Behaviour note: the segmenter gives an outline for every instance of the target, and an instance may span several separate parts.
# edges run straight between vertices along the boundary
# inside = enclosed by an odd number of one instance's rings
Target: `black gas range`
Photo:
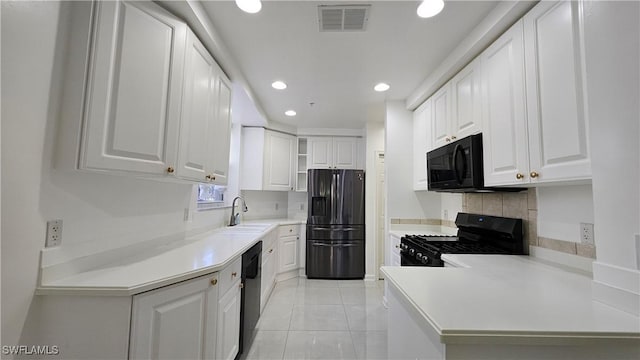
[[[401,238],[400,253],[402,266],[419,266],[442,267],[444,263],[441,258],[441,254],[506,254],[515,255],[527,253],[528,247],[524,242],[522,219],[507,218],[464,213],[458,213],[455,223],[458,228],[457,236],[421,235],[406,235]]]

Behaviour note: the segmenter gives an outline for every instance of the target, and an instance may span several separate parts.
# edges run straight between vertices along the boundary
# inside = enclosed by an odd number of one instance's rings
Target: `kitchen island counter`
[[[457,268],[405,267],[383,267],[382,271],[388,281],[389,323],[389,354],[391,358],[418,355],[410,353],[409,334],[401,329],[412,329],[407,323],[413,321],[414,332],[422,333],[420,344],[425,348],[420,351],[432,355],[425,358],[483,358],[483,353],[490,358],[534,358],[544,356],[551,358],[580,354],[577,358],[632,358],[640,355],[640,318],[591,299],[591,278],[586,274],[570,271],[538,261],[527,256],[483,255],[443,255],[444,261],[462,266]]]

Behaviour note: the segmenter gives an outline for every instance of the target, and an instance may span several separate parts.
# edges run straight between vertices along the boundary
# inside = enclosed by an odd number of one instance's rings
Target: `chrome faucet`
[[[242,209],[243,213],[248,211],[245,201],[242,197],[238,196],[233,199],[232,204],[232,211],[229,223],[229,226],[234,226],[238,224],[239,222],[239,213],[235,213],[235,208],[236,202],[238,199],[242,200],[243,207]]]

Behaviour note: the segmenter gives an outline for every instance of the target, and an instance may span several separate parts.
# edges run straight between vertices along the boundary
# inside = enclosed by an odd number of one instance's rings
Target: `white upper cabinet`
[[[482,99],[481,86],[481,63],[480,59],[475,59],[455,76],[450,82],[451,102],[451,109],[452,111],[450,132],[452,141],[461,138],[481,132],[482,113],[481,112]]]
[[[432,131],[432,135],[433,143],[436,148],[446,144],[451,141],[451,106],[450,83],[447,83],[434,94],[431,98],[433,108]]]
[[[589,130],[587,114],[586,87],[584,81],[584,59],[582,42],[583,36],[580,10],[581,2],[573,1],[541,2],[524,16],[525,56],[525,69],[527,89],[527,104],[530,162],[529,175],[531,182],[541,182],[555,180],[587,179],[591,177],[591,171],[589,147]]]
[[[484,182],[486,186],[497,185],[517,184],[523,182],[524,174],[528,172],[528,155],[524,85],[524,66],[523,27],[521,19],[481,54],[483,75],[482,94],[483,129]]]
[[[354,137],[336,137],[319,136],[308,138],[308,168],[315,169],[321,168],[348,169],[356,169],[358,160],[358,138]]]
[[[218,67],[216,79],[217,95],[217,102],[215,122],[215,127],[211,137],[211,150],[209,151],[211,164],[208,168],[209,181],[221,185],[226,185],[228,181],[230,150],[231,122],[231,83]]]
[[[86,89],[84,95],[86,110],[83,117],[78,169],[93,170],[221,184],[227,184],[230,140],[230,111],[231,89],[229,81],[211,55],[186,24],[152,2],[142,1],[110,1],[96,2],[89,51]]]
[[[432,107],[432,100],[428,99],[419,107],[413,112],[413,170],[414,190],[427,190],[426,153],[431,150],[431,129]]]
[[[333,168],[333,139],[330,137],[311,137],[308,139],[309,159],[309,168]]]
[[[95,3],[96,8],[85,99],[86,108],[83,127],[82,148],[79,165],[80,169],[110,170],[143,174],[160,175],[174,172],[181,103],[185,45],[187,25],[152,2],[107,1]]]
[[[209,152],[215,128],[215,117],[217,98],[216,79],[217,65],[212,57],[193,33],[189,30],[187,38],[185,69],[184,100],[180,127],[179,154],[179,164],[177,168],[177,175],[182,178],[205,182],[210,160]]]
[[[485,185],[491,186],[520,184],[525,185],[548,182],[586,180],[591,178],[588,118],[586,108],[587,99],[584,81],[584,63],[581,20],[581,2],[541,2],[536,6],[482,54],[483,80],[483,136]]]
[[[257,190],[294,191],[294,179],[296,152],[296,137],[286,134],[261,128],[244,127],[242,131],[241,183],[241,190]]]
[[[430,98],[433,108],[431,134],[431,140],[435,148],[469,135],[481,132],[481,121],[482,117],[481,110],[482,103],[481,82],[481,63],[480,59],[475,59],[443,86]]]
[[[230,143],[230,109],[231,91],[228,81],[215,61],[193,32],[188,31],[185,60],[185,76],[182,115],[180,123],[180,131],[177,176],[182,179],[226,185],[228,174]]]

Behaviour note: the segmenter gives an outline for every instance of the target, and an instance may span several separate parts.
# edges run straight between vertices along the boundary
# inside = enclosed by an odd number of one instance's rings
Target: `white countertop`
[[[90,271],[84,272],[46,283],[41,284],[37,289],[37,294],[64,294],[89,295],[128,296],[221,270],[246,251],[277,225],[301,224],[301,220],[279,219],[247,221],[239,225],[265,224],[264,230],[248,231],[240,226],[236,229],[227,227],[218,229],[186,239],[184,243],[159,246],[149,251],[133,255],[113,264]]]
[[[640,342],[640,318],[592,300],[590,277],[543,263],[527,256],[485,255],[451,255],[443,255],[443,260],[467,267],[459,268],[405,267],[383,267],[382,271],[390,283],[405,297],[407,301],[440,336],[443,343],[499,342],[508,343],[533,343],[537,341],[556,344],[581,343],[585,341],[623,339]]]

